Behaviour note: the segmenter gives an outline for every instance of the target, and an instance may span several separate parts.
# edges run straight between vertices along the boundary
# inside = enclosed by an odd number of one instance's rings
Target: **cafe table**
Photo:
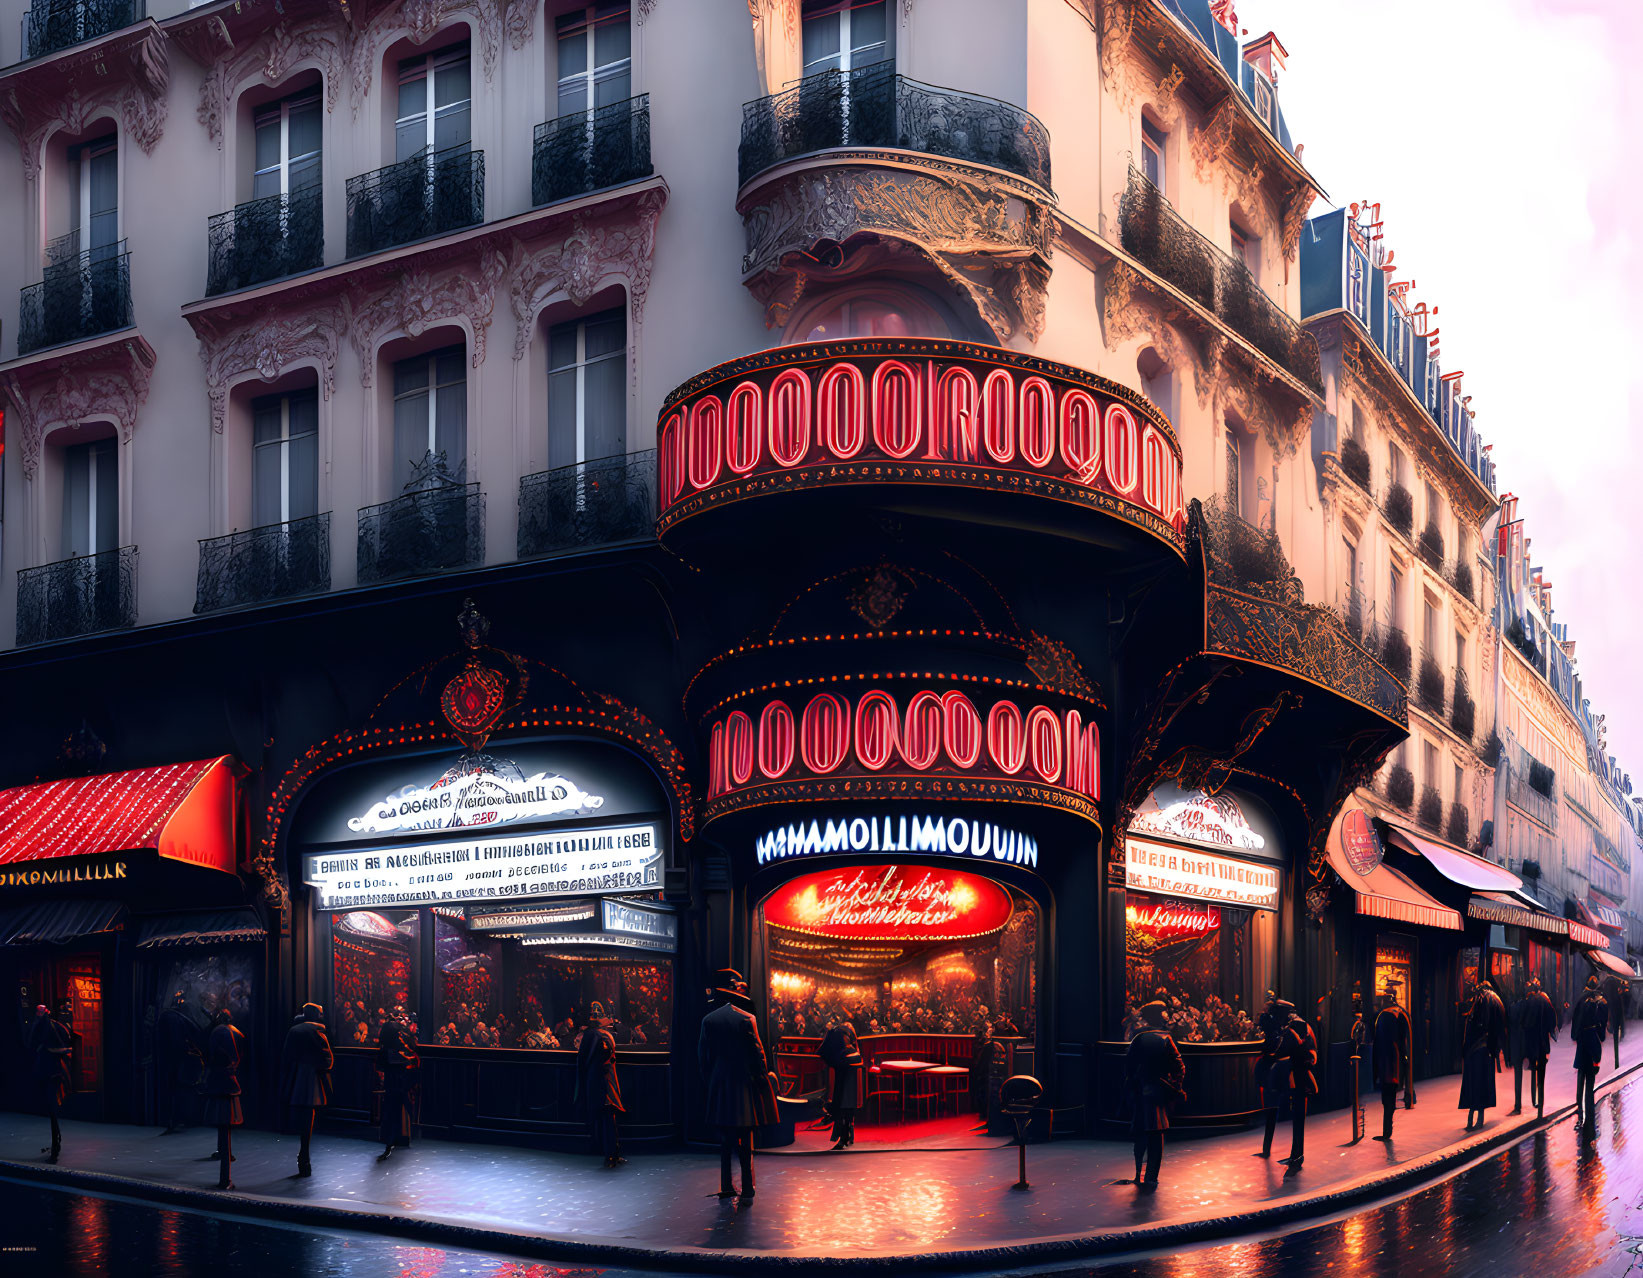
[[[905,1122],[907,1098],[907,1080],[909,1075],[936,1067],[938,1062],[909,1059],[881,1060],[877,1062],[878,1068],[899,1075],[900,1087],[902,1100],[901,1107],[901,1121]]]

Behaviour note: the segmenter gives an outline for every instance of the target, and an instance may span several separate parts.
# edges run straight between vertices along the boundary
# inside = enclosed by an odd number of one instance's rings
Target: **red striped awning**
[[[1574,944],[1595,949],[1606,949],[1610,938],[1599,929],[1572,919],[1568,923],[1570,939]]]
[[[1383,863],[1377,865],[1367,874],[1361,874],[1349,863],[1337,840],[1331,838],[1327,847],[1328,860],[1338,875],[1355,890],[1357,913],[1449,930],[1464,930],[1464,923],[1459,912],[1442,904],[1395,870]]]
[[[1639,980],[1638,972],[1624,960],[1605,950],[1597,949],[1589,952],[1588,957],[1594,964],[1628,980]]]
[[[234,811],[236,778],[230,757],[224,757],[30,785],[0,791],[0,866],[151,848],[163,857],[231,873],[235,871]]]
[[[1561,936],[1568,935],[1569,925],[1567,920],[1540,910],[1530,909],[1506,894],[1485,891],[1474,894],[1468,903],[1468,915],[1473,918],[1501,924],[1523,927]]]

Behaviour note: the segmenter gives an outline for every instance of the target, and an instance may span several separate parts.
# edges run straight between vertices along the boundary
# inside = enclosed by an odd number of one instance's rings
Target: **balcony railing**
[[[21,290],[18,355],[130,326],[133,322],[128,254],[124,241],[80,252],[78,233],[72,233],[47,245],[48,262],[41,281]]]
[[[215,295],[320,267],[323,263],[323,208],[322,187],[315,183],[284,195],[274,195],[240,204],[231,211],[210,217],[207,295]]]
[[[17,586],[17,643],[21,646],[133,626],[136,618],[137,546],[126,547],[19,571]]]
[[[27,58],[40,57],[104,35],[132,24],[137,12],[132,0],[56,0],[48,3],[37,4],[25,11],[23,22],[23,47]]]
[[[483,152],[457,146],[440,152],[421,152],[399,163],[347,180],[347,256],[355,257],[478,224],[484,220],[485,168]]]
[[[476,566],[484,562],[484,496],[478,483],[462,485],[454,484],[410,492],[390,501],[361,509],[358,514],[357,575],[360,584]]]
[[[656,514],[656,455],[654,451],[614,456],[525,476],[520,479],[518,556],[524,558],[654,537]]]
[[[897,148],[987,165],[1005,170],[1050,190],[1050,149],[1048,132],[1036,117],[1014,104],[917,82],[894,73],[894,63],[877,63],[850,72],[828,71],[807,77],[792,89],[744,104],[738,179],[743,185],[764,170],[795,156],[836,148]]]
[[[201,540],[195,614],[265,602],[290,596],[327,591],[330,586],[330,516],[328,512],[306,518],[235,532],[222,537]]]
[[[1419,665],[1415,689],[1417,702],[1422,709],[1439,717],[1443,715],[1446,703],[1446,685],[1442,668],[1430,654],[1423,654]]]
[[[1144,175],[1132,167],[1119,211],[1120,242],[1125,251],[1212,313],[1313,391],[1323,393],[1317,342],[1266,295],[1244,264],[1219,249],[1178,214],[1160,192]]]
[[[651,175],[652,169],[650,146],[650,117],[648,95],[641,96],[548,121],[536,127],[533,146],[532,199],[536,207]]]

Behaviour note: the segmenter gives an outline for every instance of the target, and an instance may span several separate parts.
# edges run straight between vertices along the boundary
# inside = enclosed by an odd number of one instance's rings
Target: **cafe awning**
[[[1475,893],[1468,902],[1468,915],[1473,918],[1501,924],[1527,928],[1565,937],[1569,929],[1568,921],[1538,909],[1525,908],[1519,897],[1510,894],[1484,891]]]
[[[1460,914],[1430,896],[1397,871],[1381,862],[1366,874],[1359,873],[1349,862],[1336,840],[1330,839],[1327,854],[1332,868],[1356,893],[1357,913],[1450,930],[1463,930],[1464,925]]]
[[[1612,973],[1629,980],[1639,979],[1638,974],[1629,964],[1607,950],[1594,949],[1587,952],[1589,959],[1596,965]]]
[[[218,758],[22,786],[0,791],[0,869],[62,858],[151,849],[162,857],[232,873],[235,869],[234,814],[235,766],[226,755]]]
[[[1624,920],[1617,910],[1601,902],[1593,900],[1589,903],[1600,927],[1617,935],[1623,934],[1625,930]]]
[[[257,942],[265,939],[266,931],[254,912],[245,908],[168,915],[140,920],[137,945],[139,950],[239,942]]]
[[[1394,844],[1415,855],[1426,858],[1440,874],[1454,883],[1471,889],[1503,892],[1521,889],[1521,879],[1503,867],[1448,844],[1444,844],[1405,828],[1388,822],[1389,837]]]
[[[1607,935],[1621,935],[1624,931],[1624,924],[1617,913],[1609,911],[1613,918],[1612,924],[1601,912],[1606,908],[1595,902],[1575,897],[1575,905],[1580,923],[1597,934],[1601,939],[1595,943],[1599,947],[1606,945]]]
[[[57,899],[37,902],[0,911],[0,946],[19,946],[69,943],[103,933],[121,930],[125,922],[125,906],[118,901],[95,899]]]

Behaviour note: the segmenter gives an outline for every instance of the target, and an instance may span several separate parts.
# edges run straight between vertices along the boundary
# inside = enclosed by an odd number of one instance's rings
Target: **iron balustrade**
[[[1127,253],[1209,311],[1314,392],[1322,394],[1321,368],[1315,339],[1268,297],[1245,264],[1218,248],[1177,213],[1154,184],[1132,166],[1119,211],[1120,244]]]
[[[525,476],[520,479],[519,506],[518,555],[523,558],[654,537],[656,514],[656,452],[617,455]]]
[[[23,46],[26,58],[40,57],[110,33],[132,24],[139,12],[132,0],[57,0],[49,3],[38,4],[25,11],[23,19]]]
[[[830,70],[804,78],[792,89],[744,104],[739,159],[739,182],[744,185],[760,172],[795,156],[836,148],[896,148],[991,166],[1016,174],[1049,191],[1051,187],[1049,132],[1035,116],[1014,104],[915,81],[894,73],[894,63],[884,62],[846,72]]]
[[[323,263],[323,208],[322,187],[315,183],[285,194],[278,194],[243,203],[209,219],[208,275],[207,296],[215,295],[320,267]]]
[[[195,613],[204,613],[330,589],[330,513],[326,512],[311,517],[254,528],[200,541]]]
[[[544,122],[535,128],[533,151],[532,188],[533,205],[539,206],[651,175],[652,169],[650,147],[650,116],[648,94]]]
[[[481,223],[484,219],[485,172],[484,153],[462,146],[431,153],[425,150],[401,162],[349,179],[346,188],[347,222],[347,256],[355,257]]]
[[[23,355],[41,348],[75,341],[132,325],[133,320],[128,252],[124,241],[80,251],[77,231],[52,242],[47,248],[47,262],[41,281],[21,291],[18,354]]]
[[[134,545],[18,571],[17,578],[17,644],[22,646],[134,626],[136,617],[137,549]]]
[[[484,496],[478,483],[445,485],[412,491],[390,501],[361,509],[358,514],[357,574],[360,584],[476,566],[484,562]]]

